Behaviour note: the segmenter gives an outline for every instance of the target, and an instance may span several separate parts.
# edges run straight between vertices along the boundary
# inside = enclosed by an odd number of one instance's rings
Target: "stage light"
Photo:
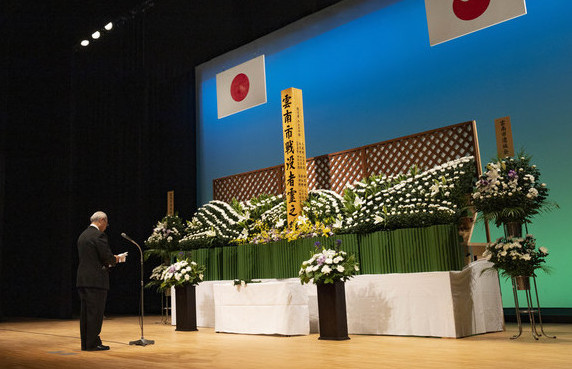
[[[91,39],[96,40],[102,37],[102,33],[108,32],[115,28],[124,26],[128,21],[145,12],[154,6],[156,0],[142,0],[143,2],[130,10],[128,14],[122,15],[109,21],[106,25],[91,34]],[[81,46],[85,47],[89,45],[91,40],[82,40],[80,43]]]

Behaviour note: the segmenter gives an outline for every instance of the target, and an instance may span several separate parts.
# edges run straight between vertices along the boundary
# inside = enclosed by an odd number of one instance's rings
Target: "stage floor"
[[[383,368],[500,368],[504,369],[532,367],[551,368],[570,368],[570,351],[572,347],[572,324],[545,324],[545,331],[558,337],[554,339],[542,338],[535,342],[526,323],[522,336],[515,341],[508,338],[517,332],[516,324],[507,324],[506,331],[455,339],[391,336],[350,335],[350,341],[320,341],[317,334],[290,337],[215,333],[213,328],[201,328],[195,332],[177,332],[173,326],[160,323],[160,316],[145,317],[144,338],[155,340],[155,344],[146,347],[129,346],[128,341],[140,339],[140,330],[137,316],[126,317],[111,317],[104,321],[102,335],[103,343],[111,346],[111,350],[102,352],[84,352],[80,350],[79,322],[75,320],[20,319],[0,323],[0,368],[145,368],[304,368],[309,367],[324,368],[328,367]]]

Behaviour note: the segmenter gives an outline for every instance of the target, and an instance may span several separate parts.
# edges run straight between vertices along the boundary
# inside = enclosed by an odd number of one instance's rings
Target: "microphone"
[[[135,241],[129,237],[126,233],[121,233],[121,236],[131,242],[135,243]]]
[[[121,236],[135,245],[136,245],[140,252],[141,261],[140,268],[141,275],[140,282],[140,288],[141,286],[140,295],[140,317],[141,339],[129,342],[129,345],[137,345],[144,346],[154,344],[154,340],[149,340],[144,338],[143,331],[144,309],[144,274],[143,270],[144,264],[144,258],[142,249],[137,242],[132,239],[125,233],[121,233]]]

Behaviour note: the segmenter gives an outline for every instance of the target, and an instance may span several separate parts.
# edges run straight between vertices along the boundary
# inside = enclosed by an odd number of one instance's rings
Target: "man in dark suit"
[[[107,236],[104,232],[108,225],[108,218],[104,212],[98,211],[90,219],[91,223],[88,227],[79,237],[77,242],[79,257],[79,264],[77,274],[77,286],[81,304],[80,322],[81,344],[81,349],[87,351],[94,351],[109,350],[109,346],[103,345],[99,335],[101,331],[107,294],[109,287],[109,273],[108,269],[120,261],[120,257],[112,253],[108,243]]]

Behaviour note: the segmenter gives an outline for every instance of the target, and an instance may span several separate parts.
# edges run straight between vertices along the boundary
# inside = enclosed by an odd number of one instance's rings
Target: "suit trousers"
[[[78,287],[78,291],[81,303],[80,320],[81,350],[87,350],[92,349],[102,344],[101,340],[99,336],[101,331],[102,326],[107,295],[107,290],[98,288]]]

